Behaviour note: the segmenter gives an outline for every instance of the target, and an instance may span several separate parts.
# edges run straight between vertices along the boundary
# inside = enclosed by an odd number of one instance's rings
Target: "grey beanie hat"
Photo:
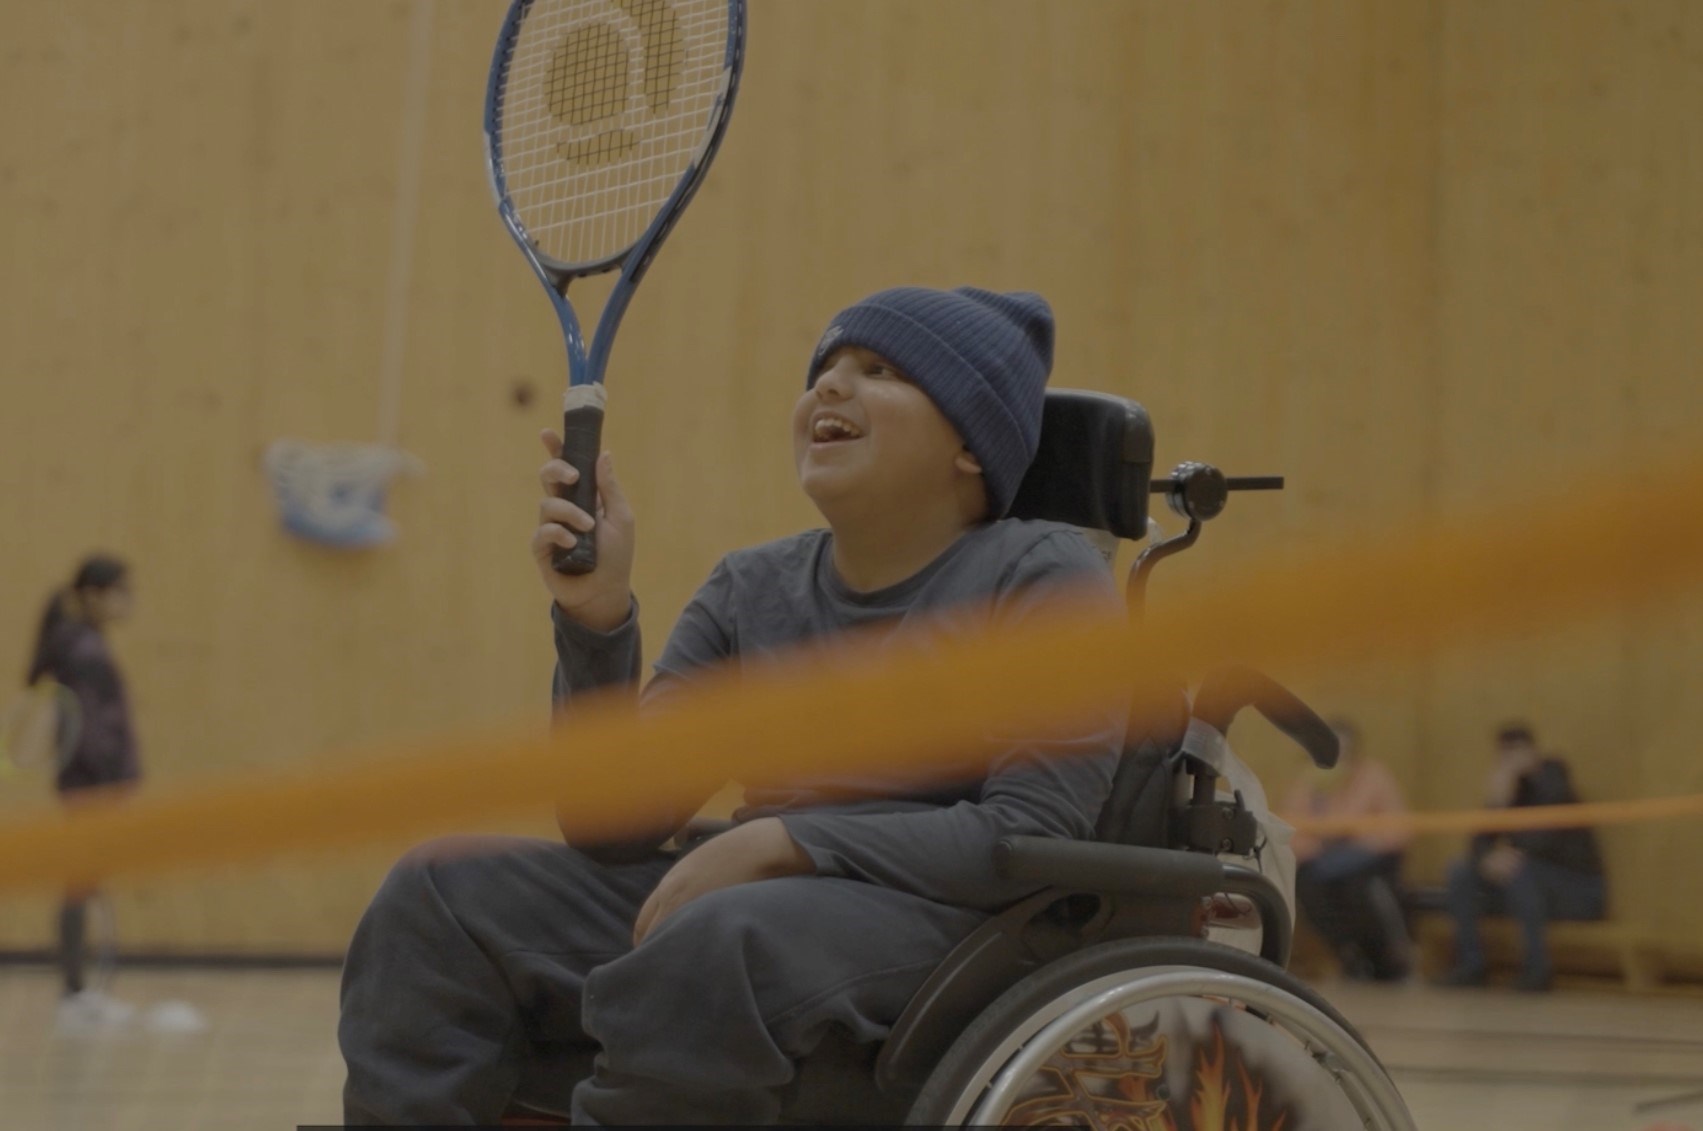
[[[952,424],[982,467],[991,518],[1003,517],[1036,453],[1040,430],[1045,387],[1052,363],[1054,325],[1051,308],[1040,295],[1029,292],[998,293],[966,286],[947,291],[916,287],[899,287],[878,292],[837,314],[818,344],[809,363],[808,384],[813,385],[825,359],[837,348],[852,346],[868,349],[887,359],[924,391]]]

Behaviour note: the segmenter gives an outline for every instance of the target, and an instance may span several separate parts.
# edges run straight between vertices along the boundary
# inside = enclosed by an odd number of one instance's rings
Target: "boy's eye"
[[[866,375],[872,377],[891,377],[896,376],[896,371],[884,363],[873,362],[866,364],[865,371]]]

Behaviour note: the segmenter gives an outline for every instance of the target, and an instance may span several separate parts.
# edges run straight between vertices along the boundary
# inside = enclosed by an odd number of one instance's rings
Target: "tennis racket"
[[[15,769],[33,770],[45,767],[62,770],[68,762],[81,736],[82,718],[79,700],[71,689],[50,678],[41,678],[0,712],[0,773],[9,773]]]
[[[597,514],[596,460],[600,450],[605,398],[603,379],[614,336],[633,292],[704,177],[724,134],[737,89],[744,54],[745,0],[513,0],[496,44],[486,102],[485,131],[489,174],[501,218],[549,295],[561,325],[568,357],[569,386],[564,399],[563,458],[580,472],[576,484],[560,493],[589,514]],[[566,291],[574,278],[621,269],[588,345]],[[552,565],[563,574],[584,574],[597,566],[594,532],[578,533],[575,547],[555,552]]]

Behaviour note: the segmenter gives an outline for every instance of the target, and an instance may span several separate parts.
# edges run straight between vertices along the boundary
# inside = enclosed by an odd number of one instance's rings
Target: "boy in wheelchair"
[[[690,815],[619,845],[497,840],[435,842],[408,855],[383,883],[352,940],[345,969],[339,1037],[348,1068],[344,1110],[349,1123],[496,1123],[509,1103],[529,1051],[540,1046],[597,1048],[596,1070],[572,1091],[574,1123],[773,1123],[796,1064],[834,1030],[862,1043],[880,1041],[930,972],[989,916],[1043,886],[997,873],[994,846],[1006,837],[1088,838],[1109,792],[1123,739],[1122,708],[1049,734],[991,735],[975,760],[986,775],[953,783],[872,776],[771,785],[749,791],[732,829],[678,856],[658,847]],[[1002,519],[1036,451],[1053,340],[1051,309],[1036,294],[902,288],[877,293],[837,315],[817,346],[791,422],[798,478],[829,527],[728,555],[684,610],[642,695],[646,707],[667,703],[704,665],[824,641],[845,630],[938,635],[989,617],[1021,621],[1065,601],[1093,601],[1124,615],[1103,560],[1071,526]],[[603,508],[594,518],[552,492],[576,477],[547,433],[540,522],[532,547],[553,602],[559,709],[590,688],[639,683],[641,646],[630,588],[634,519],[605,455],[598,469]],[[550,555],[597,524],[601,565],[580,578],[555,574]],[[880,703],[846,703],[849,719]]]

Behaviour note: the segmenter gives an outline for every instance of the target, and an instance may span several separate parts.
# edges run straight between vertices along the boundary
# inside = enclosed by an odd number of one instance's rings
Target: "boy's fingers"
[[[535,556],[542,557],[545,551],[551,548],[572,549],[578,539],[562,525],[554,523],[545,523],[535,530],[532,540],[532,546]]]
[[[648,933],[652,922],[656,915],[657,907],[657,893],[653,891],[641,908],[635,923],[633,935],[633,942],[635,946],[641,944]]]
[[[594,519],[581,508],[567,500],[550,496],[541,500],[539,506],[539,518],[541,523],[562,525],[578,531],[590,531],[595,525]]]
[[[562,446],[562,437],[552,429],[543,429],[540,435],[540,439],[547,453],[553,460],[560,457]]]
[[[579,471],[561,459],[553,459],[541,467],[539,475],[541,485],[548,494],[554,494],[554,489],[558,486],[570,486],[579,480]]]

